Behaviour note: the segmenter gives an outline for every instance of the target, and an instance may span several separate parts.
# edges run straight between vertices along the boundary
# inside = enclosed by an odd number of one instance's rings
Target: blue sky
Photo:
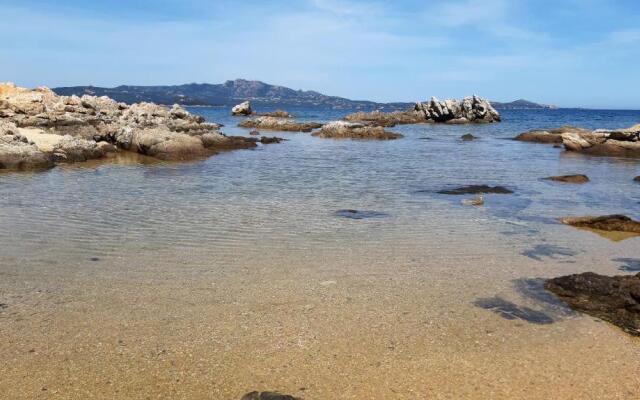
[[[0,0],[0,81],[13,81],[24,86],[99,85],[139,84],[144,85],[202,82],[217,83],[236,78],[257,79],[270,83],[358,99],[385,101],[411,101],[436,96],[444,98],[476,94],[498,101],[522,98],[565,106],[640,109],[640,0],[420,0],[390,1],[329,0],[275,1],[135,0],[120,1],[24,0]]]

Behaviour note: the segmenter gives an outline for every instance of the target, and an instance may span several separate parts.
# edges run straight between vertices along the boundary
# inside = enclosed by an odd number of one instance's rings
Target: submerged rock
[[[358,219],[379,218],[387,217],[390,215],[385,213],[376,211],[364,210],[346,209],[342,209],[344,210],[339,210],[334,213],[335,216],[344,218],[353,219]]]
[[[522,133],[515,138],[515,140],[539,143],[562,144],[562,133],[572,133],[570,132],[580,133],[589,132],[588,130],[581,128],[570,126],[564,126],[556,129],[544,130],[533,130]]]
[[[636,182],[640,182],[640,176],[636,176],[633,180]]]
[[[585,228],[613,232],[623,232],[640,234],[640,222],[634,220],[624,215],[619,215],[614,215],[574,217],[566,217],[561,219],[561,223],[580,228]]]
[[[574,309],[602,319],[618,326],[630,334],[640,336],[640,273],[633,276],[605,276],[590,272],[560,277],[548,280],[545,285],[546,289],[552,292]]]
[[[386,113],[378,111],[367,113],[360,112],[348,115],[345,119],[354,122],[359,122],[375,126],[390,127],[400,124],[410,124],[434,122],[455,124],[497,122],[501,120],[499,113],[494,109],[488,101],[476,96],[466,97],[462,100],[447,100],[441,101],[433,96],[430,101],[422,103],[416,103],[412,110],[400,111]]]
[[[441,194],[453,195],[476,194],[486,194],[490,193],[497,194],[510,194],[514,192],[502,186],[475,185],[471,185],[469,186],[464,186],[452,189],[448,189],[437,191]]]
[[[397,133],[386,131],[383,127],[377,126],[371,126],[359,123],[340,121],[334,121],[322,126],[320,130],[311,135],[324,138],[348,139],[379,140],[389,140],[401,138],[404,136]]]
[[[303,400],[294,396],[281,394],[276,392],[261,392],[256,391],[245,394],[240,400]]]
[[[574,175],[551,176],[542,179],[547,180],[562,182],[567,183],[582,184],[587,183],[591,180],[585,175],[581,174],[576,174]]]
[[[253,114],[253,109],[252,111],[251,105],[249,101],[245,101],[237,105],[232,108],[232,115],[237,116],[247,116]]]
[[[265,144],[281,143],[281,142],[287,140],[279,137],[270,137],[262,136],[260,139],[260,143]]]
[[[265,116],[255,118],[246,120],[241,122],[238,126],[245,128],[254,128],[268,130],[300,132],[309,132],[322,126],[322,124],[311,122],[296,122],[286,118],[280,118]]]
[[[461,136],[462,141],[472,141],[476,139],[478,139],[479,138],[471,134],[466,134]]]

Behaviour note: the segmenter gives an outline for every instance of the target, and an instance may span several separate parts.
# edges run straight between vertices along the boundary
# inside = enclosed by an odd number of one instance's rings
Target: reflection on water
[[[613,328],[571,315],[541,290],[542,278],[590,270],[607,274],[633,270],[640,255],[639,237],[616,243],[556,222],[562,216],[622,213],[640,219],[637,185],[631,179],[640,174],[640,167],[634,161],[569,155],[554,147],[506,140],[534,127],[570,124],[592,127],[629,126],[640,121],[640,112],[554,111],[504,112],[504,123],[473,126],[423,125],[394,127],[405,139],[377,142],[320,139],[307,134],[275,133],[290,140],[280,144],[220,154],[204,160],[182,163],[160,162],[128,153],[119,153],[114,160],[63,166],[40,173],[8,173],[0,175],[0,330],[0,358],[13,360],[0,368],[0,391],[14,398],[37,398],[43,387],[69,398],[139,398],[142,391],[155,398],[237,398],[253,389],[298,393],[305,386],[304,398],[483,398],[612,396],[622,398],[640,394],[638,382],[630,379],[640,367],[638,345]],[[459,197],[435,193],[443,188],[470,185],[506,186],[514,194],[486,194],[484,207],[464,207]],[[247,135],[225,109],[196,108],[192,110],[225,125],[225,133]],[[539,178],[570,173],[586,173],[592,183],[578,187],[546,184]],[[289,110],[307,120],[334,120],[340,113]],[[460,143],[462,133],[471,133],[483,140]],[[617,359],[617,368],[591,368]]]

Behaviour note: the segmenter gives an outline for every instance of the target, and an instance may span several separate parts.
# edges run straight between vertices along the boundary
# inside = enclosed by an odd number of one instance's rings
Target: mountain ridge
[[[129,104],[143,101],[169,105],[176,103],[187,106],[232,106],[247,99],[258,106],[278,106],[309,107],[356,110],[399,110],[411,107],[416,102],[397,102],[385,103],[363,100],[353,100],[342,97],[325,95],[314,90],[296,90],[284,86],[268,84],[260,81],[253,81],[241,79],[227,81],[221,84],[197,83],[191,83],[179,85],[158,85],[152,86],[122,85],[111,88],[92,86],[79,86],[59,87],[51,89],[58,95],[81,95],[86,94],[100,96],[104,95]],[[491,102],[496,109],[547,109],[556,107],[536,103],[521,99],[513,102]]]

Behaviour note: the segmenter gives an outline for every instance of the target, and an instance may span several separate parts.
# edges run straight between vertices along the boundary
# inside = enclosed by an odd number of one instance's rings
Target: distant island
[[[248,100],[259,106],[298,107],[307,107],[329,109],[362,110],[381,110],[386,111],[403,110],[413,106],[413,102],[382,103],[360,100],[352,100],[336,96],[328,96],[315,91],[296,90],[281,86],[268,84],[263,82],[238,79],[220,84],[194,83],[170,86],[130,86],[126,85],[109,88],[90,86],[59,87],[51,89],[58,95],[81,95],[107,96],[115,100],[129,104],[140,102],[150,102],[167,105],[178,104],[188,106],[231,106],[243,101]],[[491,102],[495,109],[550,109],[555,107],[536,103],[525,100],[517,100],[509,103]]]

